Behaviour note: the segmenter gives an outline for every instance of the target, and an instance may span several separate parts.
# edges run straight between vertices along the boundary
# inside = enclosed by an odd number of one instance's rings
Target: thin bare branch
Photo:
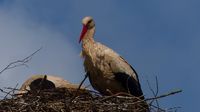
[[[39,48],[39,49],[34,52],[30,55],[21,60],[19,60],[9,63],[5,68],[0,71],[0,75],[1,74],[5,71],[9,69],[15,68],[20,66],[24,66],[28,67],[27,63],[31,60],[34,55],[42,49],[42,47]]]
[[[182,92],[182,90],[176,90],[178,91],[173,91],[169,93],[161,95],[156,97],[150,98],[146,98],[145,101],[148,101],[161,98],[165,97],[176,94]]]
[[[154,91],[150,84],[150,83],[147,79],[147,83],[149,87],[149,88],[152,93],[154,97],[157,97],[159,91],[158,82],[157,76],[155,77],[156,79],[156,89],[154,93]],[[159,103],[157,99],[153,99],[150,103],[150,106],[155,100],[156,102],[157,107],[159,107]],[[157,108],[158,110],[156,111],[159,111],[159,108]]]
[[[14,88],[10,89],[10,91],[4,93],[7,93],[4,97],[5,100],[9,94],[13,99],[14,94],[17,89],[16,89],[18,85],[17,83],[16,86]]]

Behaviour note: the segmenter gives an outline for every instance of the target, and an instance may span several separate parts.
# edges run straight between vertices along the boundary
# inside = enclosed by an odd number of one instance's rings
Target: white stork
[[[73,84],[59,77],[48,75],[34,75],[32,76],[23,83],[18,93],[24,93],[28,92],[27,90],[34,92],[38,91],[39,90],[50,89],[61,88],[65,88],[69,90],[69,89],[73,90],[73,89],[75,90],[80,86],[76,84]],[[79,88],[82,90],[84,90],[84,87]]]
[[[82,41],[82,55],[84,58],[84,64],[85,70],[89,77],[90,82],[94,89],[95,89],[104,95],[108,95],[120,93],[124,93],[123,92],[132,94],[134,96],[144,98],[143,95],[139,81],[138,76],[135,70],[117,53],[111,49],[104,45],[98,42],[95,42],[94,38],[95,28],[95,23],[92,17],[84,17],[82,21],[83,27],[80,38],[79,43]]]

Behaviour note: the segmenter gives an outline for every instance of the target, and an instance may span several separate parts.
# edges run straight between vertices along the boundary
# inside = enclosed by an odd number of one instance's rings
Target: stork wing
[[[109,71],[113,73],[114,74],[110,77],[113,77],[120,82],[123,87],[131,94],[138,97],[143,95],[139,81],[138,76],[136,72],[131,65],[130,65],[118,54],[111,49],[101,44],[101,49],[102,53],[99,53],[104,56],[104,60],[107,64],[108,63],[111,70]]]
[[[125,89],[126,88],[129,93],[135,96],[140,97],[138,96],[143,96],[143,92],[142,92],[138,77],[137,73],[136,72],[131,65],[129,65],[121,56],[120,59],[124,61],[119,63],[114,66],[121,67],[120,63],[123,63],[124,67],[126,64],[127,68],[123,70],[128,70],[126,71],[121,71],[114,73],[115,79],[119,81],[122,85]]]

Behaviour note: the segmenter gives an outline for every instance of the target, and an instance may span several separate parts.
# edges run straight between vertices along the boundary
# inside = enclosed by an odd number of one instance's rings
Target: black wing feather
[[[114,76],[115,74],[115,79],[118,80],[127,91],[134,96],[138,97],[143,96],[143,93],[140,86],[139,82],[137,81],[132,77],[130,77],[130,75],[125,74],[127,73],[115,73]]]

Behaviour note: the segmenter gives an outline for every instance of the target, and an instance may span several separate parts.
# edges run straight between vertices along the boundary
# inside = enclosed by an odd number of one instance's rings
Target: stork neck
[[[95,31],[95,27],[93,28],[88,30],[85,35],[82,41],[82,45],[85,46],[85,45],[94,43],[94,37],[93,39]]]

